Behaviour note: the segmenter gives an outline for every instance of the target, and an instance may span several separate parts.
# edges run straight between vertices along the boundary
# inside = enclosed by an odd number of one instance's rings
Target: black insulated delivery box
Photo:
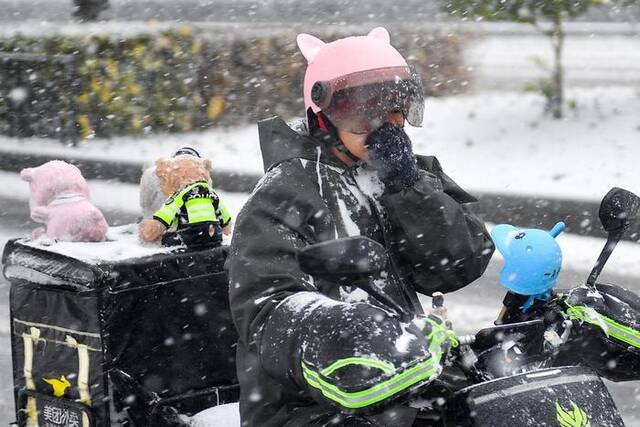
[[[154,425],[153,417],[170,407],[189,415],[211,406],[238,400],[238,390],[235,367],[235,345],[237,337],[229,312],[227,276],[223,268],[227,247],[198,251],[140,246],[133,227],[112,229],[110,241],[97,243],[54,242],[47,245],[25,239],[9,240],[3,253],[4,275],[10,281],[11,337],[16,414],[19,425],[64,426]]]

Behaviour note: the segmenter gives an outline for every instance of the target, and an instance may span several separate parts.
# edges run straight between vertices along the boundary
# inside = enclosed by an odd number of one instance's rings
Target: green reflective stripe
[[[206,221],[216,222],[215,213],[211,207],[208,211],[203,209],[199,210],[193,210],[187,209],[188,221],[190,223]]]
[[[327,376],[331,374],[337,370],[343,367],[351,365],[359,365],[371,367],[379,369],[386,373],[392,373],[395,368],[391,363],[375,359],[359,357],[349,357],[351,358],[340,359],[321,371],[322,376]]]
[[[560,423],[561,427],[580,427],[579,423],[578,425],[574,424],[574,421],[571,416],[566,412],[556,403],[556,417],[558,422]]]
[[[356,392],[348,392],[341,389],[335,385],[330,383],[324,379],[303,362],[302,363],[303,375],[309,385],[321,391],[324,396],[346,408],[353,409],[362,408],[376,404],[425,380],[430,378],[438,373],[439,369],[439,362],[432,357],[422,362],[387,380],[367,389]]]
[[[187,209],[187,213],[209,213],[213,215],[215,214],[215,211],[212,205],[209,202],[209,205],[197,205],[199,206],[188,205],[186,209]]]
[[[428,317],[423,317],[431,326],[431,331],[427,337],[430,342],[429,350],[433,354],[438,352],[442,352],[442,347],[445,342],[449,342],[452,347],[456,348],[459,344],[457,336],[454,331],[448,328],[445,323],[436,321]]]
[[[556,416],[557,420],[560,424],[563,427],[572,427],[572,420],[568,414],[562,409],[558,403],[556,403]]]
[[[187,207],[187,212],[189,215],[194,214],[205,214],[210,215],[215,217],[215,212],[212,206],[210,204],[209,206]]]
[[[170,225],[172,222],[172,218],[164,211],[160,210],[154,213],[154,217],[156,217],[162,220],[165,224],[166,225]]]
[[[194,198],[186,201],[185,206],[187,214],[189,224],[210,221],[215,223],[217,220],[211,198],[207,197],[201,198]]]
[[[231,221],[232,217],[230,212],[226,205],[221,201],[219,201],[218,209],[216,213],[217,216],[221,219],[221,223],[224,225],[228,224]]]
[[[189,218],[189,223],[194,223],[206,221],[209,222],[215,222],[215,218],[213,220],[211,215],[201,214],[198,215],[190,215]]]
[[[215,211],[212,205],[211,198],[207,197],[197,198],[191,199],[185,202],[184,197],[196,187],[205,187],[210,193],[214,193],[209,183],[205,181],[200,181],[189,185],[177,192],[159,210],[154,213],[154,217],[166,223],[167,226],[172,225],[177,225],[177,218],[183,206],[186,208],[189,223],[195,223],[209,221],[215,222],[217,220]]]
[[[215,222],[215,217],[210,214],[204,213],[197,213],[195,214],[190,214],[189,217],[189,223],[193,222],[194,221],[200,221],[204,220],[208,221]]]
[[[154,213],[154,217],[158,217],[168,225],[172,223],[178,212],[174,209],[172,205],[165,205]]]
[[[173,202],[171,206],[173,206],[175,210],[179,212],[180,210],[184,204],[184,200],[183,199],[184,193],[179,193],[179,194],[175,196]]]
[[[184,203],[183,198],[184,194],[193,188],[197,184],[193,184],[178,192],[171,196],[169,203],[165,203],[161,208],[154,213],[154,217],[156,217],[162,220],[168,225],[173,224],[175,219]]]
[[[597,320],[592,318],[586,311],[594,309],[584,306],[572,306],[568,305],[567,313],[571,319],[577,319],[599,327],[604,330],[606,334],[635,347],[640,348],[640,332],[630,327],[621,324],[601,314],[594,310],[606,325],[606,331]]]
[[[174,215],[178,214],[180,209],[175,206],[172,204],[168,205],[164,205],[158,210],[164,212],[165,212],[170,215]]]
[[[211,219],[211,216],[207,215],[194,215],[189,217],[189,223],[192,224],[202,222],[212,222],[215,221]]]

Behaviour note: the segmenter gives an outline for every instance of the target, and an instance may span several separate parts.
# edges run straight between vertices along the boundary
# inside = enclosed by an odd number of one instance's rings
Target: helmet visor
[[[424,112],[424,99],[422,82],[418,74],[408,67],[389,67],[350,74],[328,81],[316,82],[312,89],[312,100],[324,113],[338,129],[360,134],[368,133],[382,125],[385,121],[388,114],[394,112],[401,112],[406,120],[412,125],[417,127],[421,126]]]

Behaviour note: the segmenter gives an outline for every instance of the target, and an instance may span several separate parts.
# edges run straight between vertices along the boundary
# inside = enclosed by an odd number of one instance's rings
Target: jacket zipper
[[[390,248],[387,235],[384,218],[382,216],[375,202],[360,188],[353,174],[358,172],[353,170],[348,170],[350,177],[358,189],[365,197],[374,211],[379,224],[380,224],[382,236],[384,242],[385,250],[390,266],[390,272],[392,275],[397,288],[399,288],[400,294],[404,300],[405,306],[409,308],[412,312],[416,312],[414,305],[405,288],[399,274],[395,263],[394,258],[390,252]],[[398,313],[402,316],[403,316],[403,313]]]

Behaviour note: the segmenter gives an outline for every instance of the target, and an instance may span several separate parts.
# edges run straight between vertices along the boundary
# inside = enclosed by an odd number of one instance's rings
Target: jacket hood
[[[298,158],[315,161],[318,161],[318,150],[320,150],[320,162],[329,165],[343,169],[347,166],[334,156],[331,152],[327,150],[327,146],[309,135],[293,129],[278,116],[258,121],[258,129],[264,169],[265,173],[282,162],[291,159]]]

